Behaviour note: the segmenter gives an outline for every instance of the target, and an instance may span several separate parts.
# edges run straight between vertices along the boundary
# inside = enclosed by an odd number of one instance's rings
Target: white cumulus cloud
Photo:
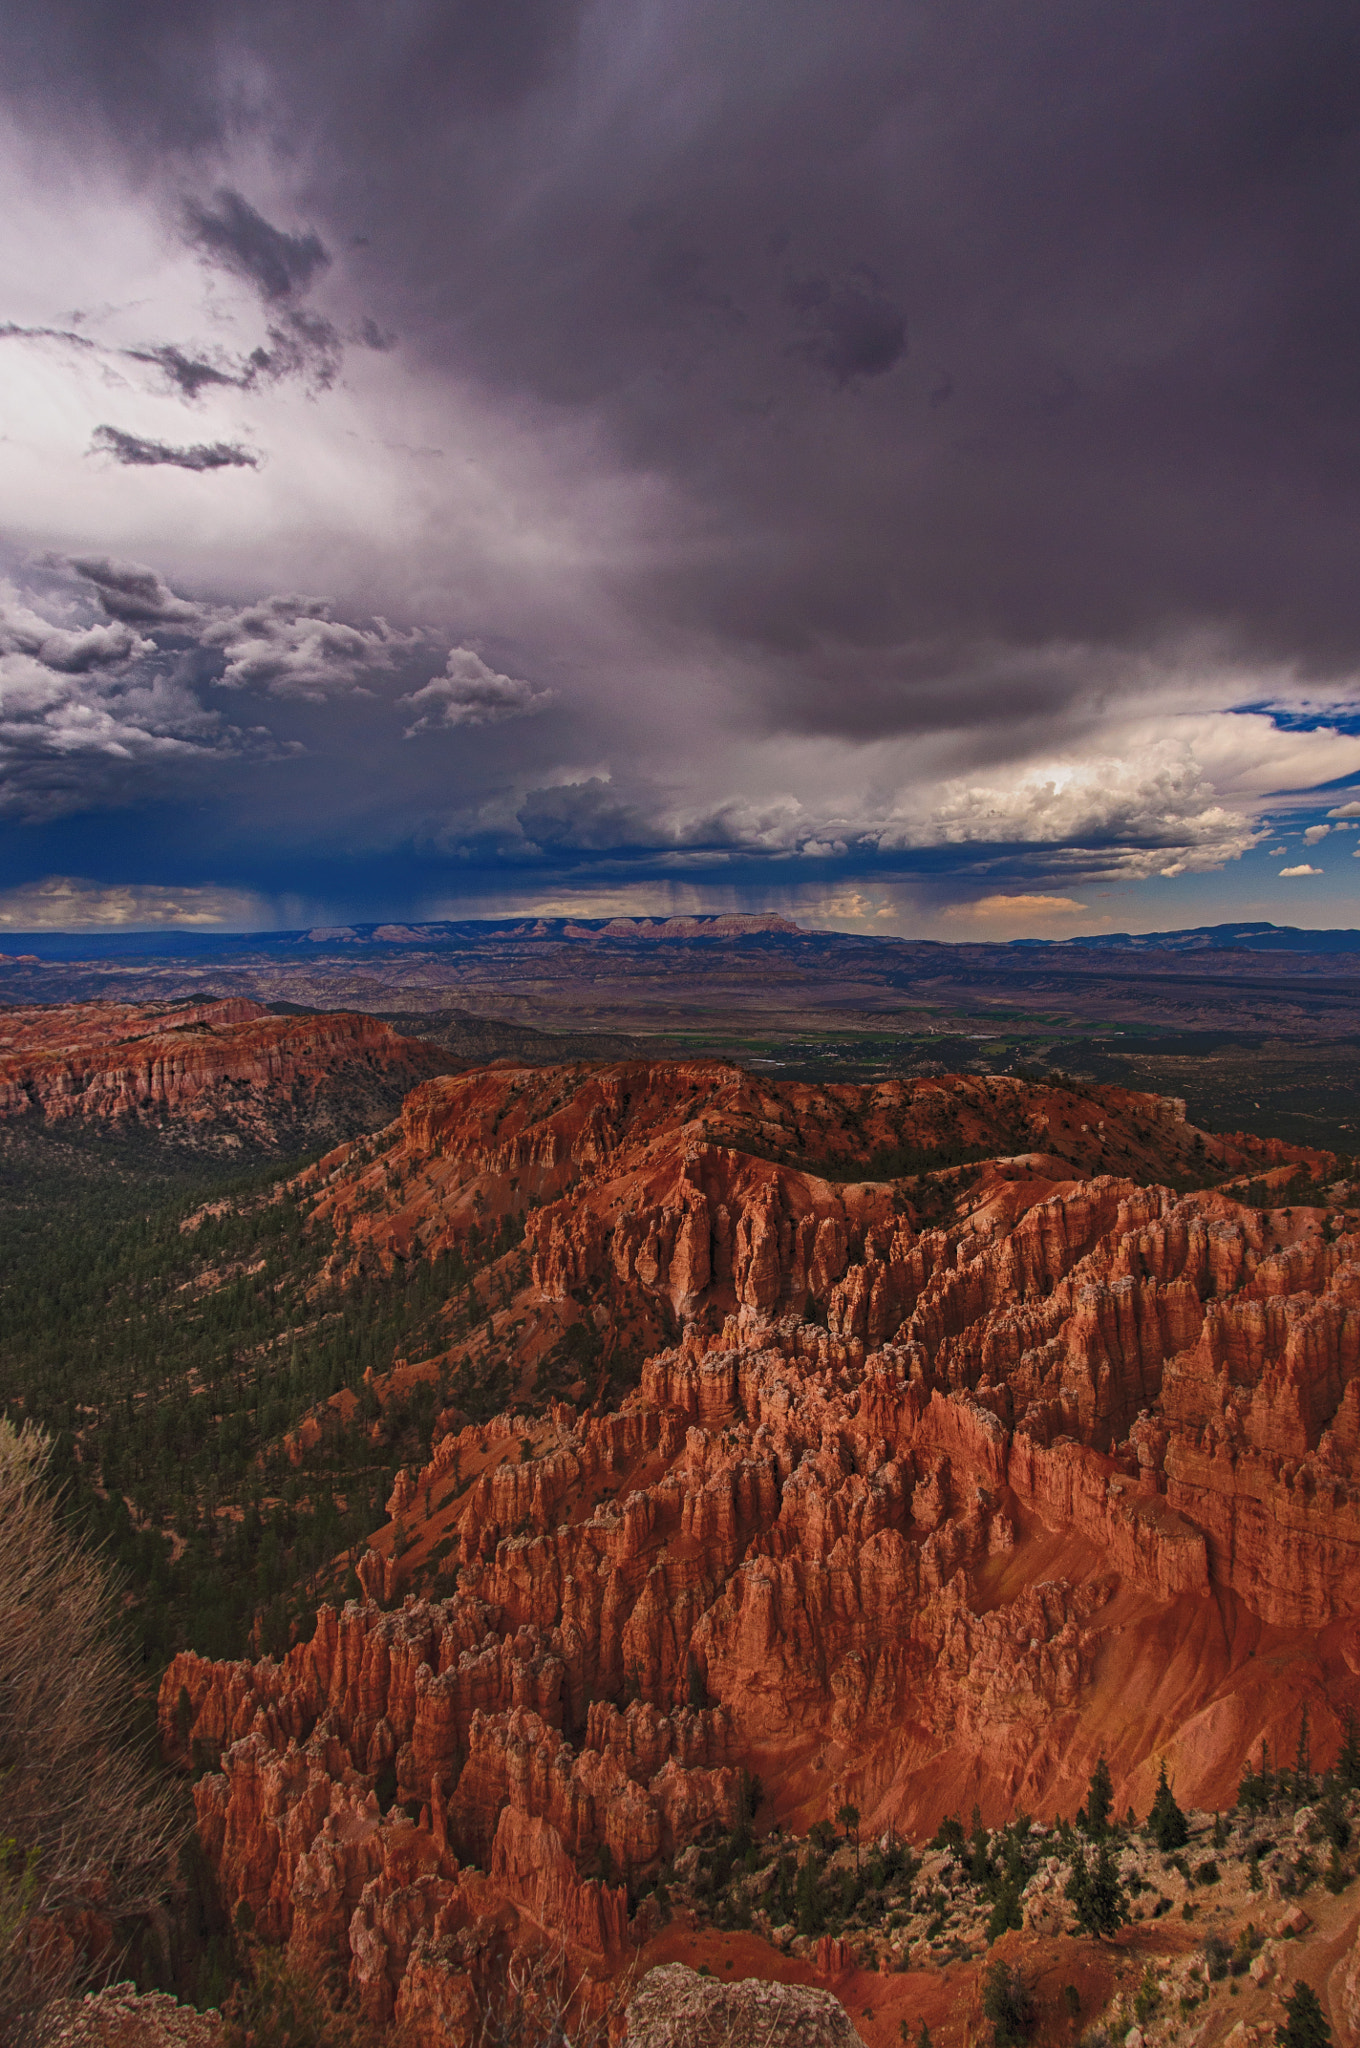
[[[444,674],[400,700],[418,709],[419,715],[407,729],[406,737],[443,727],[483,727],[533,715],[547,708],[556,694],[549,688],[493,670],[476,650],[462,645],[449,651]]]
[[[227,663],[218,681],[225,688],[254,688],[273,695],[318,700],[335,693],[361,690],[376,675],[391,672],[397,659],[424,638],[419,632],[398,633],[379,618],[363,628],[336,619],[330,600],[278,594],[213,620],[201,633],[201,645],[221,650]]]

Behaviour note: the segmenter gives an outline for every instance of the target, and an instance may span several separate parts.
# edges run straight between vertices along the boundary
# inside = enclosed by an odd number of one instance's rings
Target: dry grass
[[[572,1971],[564,1943],[533,1950],[516,1950],[509,1955],[501,1981],[485,2005],[474,2048],[609,2048],[635,1986],[635,1964],[604,1991],[586,1973]]]
[[[0,1420],[0,2039],[18,2048],[40,2040],[52,2008],[88,1975],[92,1932],[112,1936],[117,1922],[148,1910],[165,1891],[168,1858],[178,1832],[172,1801],[130,1733],[132,1681],[112,1629],[118,1590],[105,1563],[71,1536],[46,1477],[51,1442],[30,1423],[20,1429]],[[105,1966],[118,1960],[106,1947]]]

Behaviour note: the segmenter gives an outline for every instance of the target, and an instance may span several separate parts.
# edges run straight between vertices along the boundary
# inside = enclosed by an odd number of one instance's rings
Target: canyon
[[[373,2018],[408,2022],[418,2040],[463,2039],[508,1950],[555,1940],[602,1982],[665,1940],[652,1885],[691,1844],[742,1821],[799,1832],[853,1803],[865,1834],[924,1839],[947,1813],[1070,1815],[1103,1752],[1119,1807],[1145,1812],[1164,1763],[1184,1804],[1226,1806],[1248,1755],[1291,1748],[1306,1706],[1318,1758],[1337,1750],[1343,1713],[1360,1703],[1360,1219],[1331,1154],[1194,1130],[1176,1099],[975,1075],[828,1087],[766,1081],[716,1061],[487,1069],[423,1082],[386,1129],[339,1145],[293,1183],[341,1285],[415,1269],[453,1246],[505,1244],[476,1277],[444,1344],[369,1377],[378,1406],[424,1379],[442,1394],[428,1461],[402,1471],[357,1572],[362,1598],[319,1610],[313,1632],[277,1659],[174,1658],[159,1690],[165,1753],[192,1775],[200,1839],[230,1909],[266,1939],[339,1966]],[[296,1434],[294,1460],[353,1410],[342,1393]],[[460,1405],[496,1369],[506,1398],[491,1416]],[[848,1961],[833,1941],[813,1971],[834,1979]]]

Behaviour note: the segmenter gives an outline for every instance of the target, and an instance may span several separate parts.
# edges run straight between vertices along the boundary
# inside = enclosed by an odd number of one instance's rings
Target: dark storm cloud
[[[196,472],[210,472],[228,468],[260,468],[260,454],[239,444],[222,442],[178,446],[147,438],[104,424],[94,429],[90,452],[111,455],[116,462],[129,467],[169,466]]]
[[[113,364],[128,362],[149,366],[160,372],[172,391],[191,402],[213,389],[228,388],[246,392],[293,377],[317,389],[329,389],[339,371],[344,346],[334,325],[307,307],[289,305],[270,320],[267,328],[268,342],[235,359],[228,356],[213,360],[187,351],[174,343],[148,343],[127,347],[109,345],[70,329],[0,322],[0,339],[57,344],[75,348]],[[355,338],[364,347],[385,349],[395,345],[395,336],[384,335],[370,320]]]
[[[528,841],[547,851],[598,851],[621,848],[647,849],[655,846],[660,836],[655,822],[634,802],[597,777],[577,785],[531,791],[517,813],[518,823]]]
[[[249,377],[239,369],[229,368],[188,354],[174,344],[160,344],[128,349],[124,352],[129,359],[152,365],[161,371],[174,389],[190,400],[197,398],[203,390],[217,387],[243,388]]]
[[[140,564],[122,562],[103,556],[73,557],[69,566],[93,586],[101,608],[110,617],[135,626],[189,626],[201,616],[200,607],[177,596],[154,569]]]
[[[185,203],[186,235],[190,242],[213,261],[253,284],[266,301],[277,301],[306,290],[316,274],[330,263],[330,255],[315,230],[293,235],[274,226],[233,189],[223,188],[216,193],[213,207],[191,200]]]
[[[189,206],[189,230],[206,258],[249,280],[268,308],[291,309],[341,244],[361,290],[378,292],[416,370],[478,380],[490,394],[588,411],[605,431],[602,449],[672,484],[675,516],[733,544],[698,563],[683,549],[629,579],[636,615],[791,654],[879,649],[944,633],[1034,646],[1055,637],[1135,643],[1178,622],[1211,620],[1260,645],[1334,666],[1360,637],[1360,587],[1353,575],[1353,463],[1360,451],[1354,177],[1360,146],[1360,29],[1332,0],[1156,1],[1134,13],[1078,0],[1041,14],[966,0],[924,5],[796,0],[778,16],[745,0],[661,10],[551,5],[267,8],[120,0],[96,11],[61,0],[21,26],[8,71],[19,96],[103,115],[108,136],[152,166],[164,144],[222,152],[238,125],[305,168],[303,221],[280,226],[232,186]],[[258,372],[314,345],[283,320]],[[910,724],[911,678],[903,677],[892,722]]]
[[[788,286],[788,300],[809,332],[799,347],[809,361],[824,370],[842,387],[861,377],[883,376],[900,361],[907,347],[905,319],[900,309],[884,294],[878,281],[870,272],[836,287],[823,277],[801,280]]]
[[[1078,841],[1138,843],[1240,847],[1241,818],[1215,810],[1221,734],[1182,759],[1168,748],[1111,808],[1097,739],[1126,701],[1190,709],[1211,640],[1215,712],[1228,698],[1227,672],[1332,678],[1360,667],[1360,387],[1353,351],[1359,325],[1360,23],[1331,0],[1153,0],[1136,11],[1080,0],[1028,11],[985,0],[787,0],[680,0],[672,7],[542,1],[210,7],[205,0],[53,0],[16,22],[4,67],[18,115],[130,159],[205,261],[244,281],[263,309],[269,339],[237,365],[200,351],[143,356],[188,399],[210,390],[199,363],[248,389],[297,377],[315,391],[338,378],[343,341],[380,350],[400,331],[399,369],[410,381],[412,439],[437,431],[453,470],[464,416],[535,441],[588,528],[596,489],[637,478],[646,517],[601,541],[563,613],[602,618],[614,665],[575,715],[581,780],[558,785],[540,760],[514,774],[558,718],[524,719],[514,693],[552,633],[513,655],[477,746],[503,743],[504,820],[547,850],[690,844],[711,818],[743,844],[852,846],[865,819],[881,845],[968,832],[991,805],[1018,836]],[[975,763],[1039,762],[1032,788],[999,796],[988,781],[915,811],[885,785],[859,815],[842,793],[819,810],[810,774],[784,809],[731,810],[732,733],[751,743],[921,746],[926,775],[971,776]],[[261,688],[290,689],[336,623],[296,614],[258,627]],[[686,793],[685,819],[658,822],[614,758],[652,748]],[[412,761],[477,722],[458,690],[424,681]],[[470,636],[511,631],[553,550],[525,547],[491,616],[458,624]],[[456,520],[435,500],[406,589],[433,587]],[[1081,745],[1080,804],[1043,764]],[[935,770],[930,744],[961,734],[949,766]]]
[[[343,351],[339,334],[330,322],[305,308],[288,308],[282,320],[269,324],[269,344],[252,350],[247,361],[244,382],[248,389],[262,383],[278,383],[289,378],[298,378],[317,390],[329,389],[339,372]]]
[[[597,7],[553,24],[543,9],[513,9],[492,25],[415,6],[388,48],[388,23],[346,9],[302,49],[303,7],[286,31],[246,9],[228,39],[268,68],[259,121],[306,140],[318,228],[279,229],[246,203],[213,202],[213,250],[280,307],[314,280],[321,250],[362,224],[371,246],[354,259],[429,374],[473,375],[492,392],[590,411],[616,457],[671,480],[677,513],[737,543],[726,563],[661,560],[631,585],[637,612],[764,649],[836,654],[847,718],[863,723],[850,670],[856,655],[942,633],[1040,645],[1054,637],[1134,642],[1178,619],[1211,619],[1275,649],[1301,641],[1323,665],[1347,657],[1360,621],[1347,527],[1347,448],[1360,445],[1351,345],[1360,294],[1351,257],[1360,78],[1354,25],[1328,5],[1154,6],[1127,17],[1089,2],[1044,18],[977,5],[900,8],[859,0],[840,11],[795,4],[772,45],[764,8],[690,5],[663,16]],[[891,723],[910,727],[915,684],[902,676]],[[164,87],[177,45],[151,35]],[[785,700],[776,689],[765,715],[781,726]]]
[[[272,120],[291,121],[298,140],[318,121],[344,120],[359,160],[399,138],[405,120],[417,133],[449,120],[500,113],[562,71],[575,41],[583,0],[434,0],[418,0],[400,9],[374,7],[371,0],[311,0],[283,9],[272,0],[240,0],[227,17],[213,0],[114,0],[94,11],[80,0],[51,0],[40,14],[16,10],[5,30],[7,79],[17,104],[49,99],[96,108],[118,123],[118,141],[136,155],[155,160],[166,151],[219,154],[255,113],[254,100],[262,91]],[[256,70],[254,78],[242,78],[242,58]]]
[[[396,334],[383,329],[372,316],[365,316],[350,337],[353,344],[378,352],[388,352],[396,346],[399,338]]]
[[[0,322],[0,339],[55,341],[72,346],[83,351],[96,352],[98,346],[90,338],[68,328],[24,325],[10,321]]]
[[[274,225],[233,188],[220,188],[211,207],[191,199],[184,204],[185,238],[209,261],[253,286],[270,314],[267,345],[253,349],[236,380],[246,387],[298,376],[318,389],[329,389],[339,371],[344,347],[333,323],[299,302],[317,276],[331,264],[331,254],[314,229],[293,234]],[[365,336],[363,346],[386,346]],[[367,322],[377,335],[376,323]]]

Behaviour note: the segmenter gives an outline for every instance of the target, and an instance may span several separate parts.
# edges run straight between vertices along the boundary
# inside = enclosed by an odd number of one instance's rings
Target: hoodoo
[[[728,1067],[497,1070],[426,1083],[380,1139],[329,1155],[306,1183],[346,1273],[420,1258],[509,1216],[524,1230],[485,1278],[486,1327],[415,1366],[453,1389],[427,1467],[403,1474],[359,1573],[365,1593],[277,1661],[217,1664],[180,1655],[160,1691],[166,1750],[207,1768],[194,1785],[201,1837],[232,1907],[245,1902],[263,1932],[338,1959],[372,2011],[434,2028],[461,2023],[497,1944],[556,1932],[606,1975],[654,1926],[649,1884],[709,1828],[738,1823],[759,1779],[760,1823],[801,1830],[851,1803],[867,1836],[891,1829],[921,1840],[950,1812],[1070,1814],[1103,1751],[1118,1806],[1148,1807],[1163,1762],[1186,1803],[1227,1804],[1248,1753],[1290,1741],[1305,1701],[1319,1752],[1340,1741],[1339,1716],[1360,1692],[1360,1250],[1325,1156],[1256,1140],[1205,1137],[1162,1098],[971,1079],[819,1089],[758,1083]],[[505,1411],[479,1423],[456,1406],[496,1352],[509,1375]],[[533,1398],[564,1346],[581,1374],[571,1400]]]

